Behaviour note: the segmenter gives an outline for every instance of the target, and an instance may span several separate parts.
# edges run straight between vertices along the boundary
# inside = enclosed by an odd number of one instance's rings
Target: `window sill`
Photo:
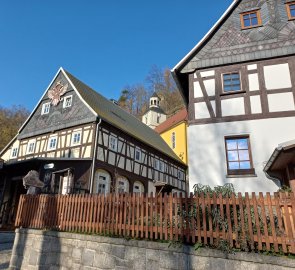
[[[257,26],[243,27],[241,28],[242,32],[244,30],[256,29],[255,28],[263,27],[263,25],[255,25]]]
[[[239,174],[235,175],[226,175],[226,178],[244,178],[253,177],[257,177],[257,174],[246,174],[240,175],[242,174]]]
[[[219,95],[221,96],[225,96],[229,95],[242,94],[247,92],[244,90],[241,91],[236,91],[224,92]]]

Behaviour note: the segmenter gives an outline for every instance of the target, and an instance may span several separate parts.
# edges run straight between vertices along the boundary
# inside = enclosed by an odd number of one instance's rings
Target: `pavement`
[[[1,232],[0,230],[0,269],[9,269],[9,264],[12,251],[13,244],[14,240],[15,234],[14,232]]]

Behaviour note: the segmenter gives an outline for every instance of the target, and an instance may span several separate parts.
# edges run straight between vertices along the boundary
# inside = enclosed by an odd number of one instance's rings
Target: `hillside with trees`
[[[24,122],[28,116],[29,115],[29,111],[25,108],[22,106],[13,106],[9,108],[7,108],[0,106],[0,151],[7,145],[12,138],[16,135],[18,130]]]
[[[127,111],[141,120],[141,117],[147,109],[149,105],[149,99],[153,93],[153,91],[157,93],[161,100],[160,107],[165,111],[168,116],[175,114],[179,110],[184,107],[183,101],[179,91],[173,79],[170,71],[168,68],[162,69],[156,66],[153,66],[147,75],[145,82],[140,83],[133,85],[129,85],[124,87],[118,100],[119,105]]]

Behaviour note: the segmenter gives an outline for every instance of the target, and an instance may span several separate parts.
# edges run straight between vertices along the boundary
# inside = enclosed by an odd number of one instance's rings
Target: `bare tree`
[[[5,108],[0,106],[0,152],[16,134],[18,130],[23,123],[25,121],[29,114],[29,112],[25,107],[21,106],[13,106],[10,108]]]

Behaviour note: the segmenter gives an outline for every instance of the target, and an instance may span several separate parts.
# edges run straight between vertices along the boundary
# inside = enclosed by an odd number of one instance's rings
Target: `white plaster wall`
[[[270,90],[275,89],[285,88],[289,88],[292,86],[291,81],[289,67],[288,63],[284,63],[286,64],[271,65],[267,66],[264,67],[264,72],[266,89]]]
[[[289,92],[291,93],[268,94],[269,112],[291,111],[295,109],[294,104],[294,102],[293,93]]]
[[[208,71],[200,72],[201,77],[205,77],[214,76],[215,75],[215,71],[213,70]]]
[[[195,183],[200,183],[212,186],[223,185],[226,183],[232,183],[235,187],[236,191],[243,192],[274,192],[278,190],[278,186],[271,180],[266,177],[263,171],[265,163],[269,158],[278,144],[294,139],[295,131],[295,117],[256,120],[213,124],[197,125],[192,125],[188,127],[188,145],[189,167],[189,173],[190,191]],[[224,137],[231,135],[240,135],[249,133],[252,153],[253,163],[257,177],[229,178],[226,177],[227,171]]]
[[[258,96],[251,96],[250,99],[251,107],[251,111],[253,114],[262,113],[261,101],[260,96],[256,95]]]
[[[241,115],[245,114],[244,102],[244,98],[242,97],[238,98],[234,98],[223,100],[221,101],[222,115],[223,116]]]
[[[196,98],[200,97],[203,97],[203,95],[199,82],[194,82],[194,97]]]
[[[204,84],[206,91],[209,97],[210,96],[214,96],[215,94],[215,79],[211,79],[209,80],[204,80]]]
[[[210,118],[210,114],[207,106],[205,102],[198,102],[200,103],[195,103],[195,119],[203,119]]]
[[[249,90],[252,91],[259,90],[259,85],[258,74],[256,73],[254,74],[250,74],[248,75],[249,83]]]

